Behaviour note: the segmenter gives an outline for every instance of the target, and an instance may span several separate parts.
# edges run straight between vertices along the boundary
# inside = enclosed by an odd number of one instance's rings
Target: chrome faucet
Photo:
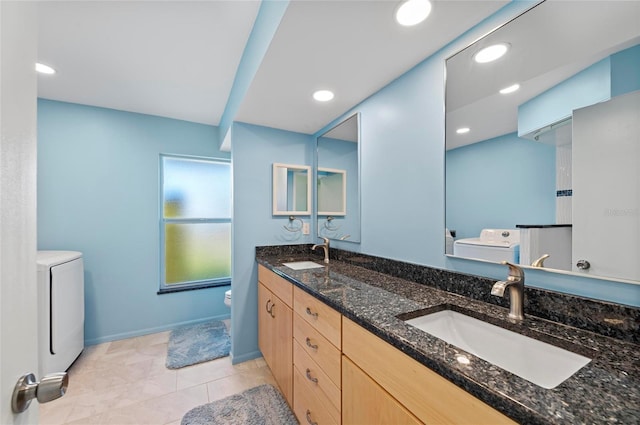
[[[500,263],[509,266],[509,274],[506,281],[499,281],[494,284],[491,291],[492,295],[503,297],[505,289],[509,288],[510,306],[510,311],[508,317],[521,322],[524,318],[524,280],[525,282],[524,272],[521,267],[510,263],[505,260]]]
[[[328,238],[324,237],[320,238],[323,239],[324,243],[322,244],[317,244],[313,245],[311,249],[312,251],[319,247],[322,247],[324,251],[324,263],[327,264],[329,263],[329,254],[330,242]]]

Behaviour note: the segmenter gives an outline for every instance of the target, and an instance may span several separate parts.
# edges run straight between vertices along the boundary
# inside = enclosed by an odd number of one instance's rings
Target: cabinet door
[[[283,301],[274,296],[273,304],[270,310],[270,315],[272,319],[272,342],[273,365],[271,368],[274,377],[278,383],[283,394],[290,405],[292,405],[293,385],[293,327],[292,309],[286,305]]]
[[[342,365],[343,382],[342,387],[342,424],[347,425],[373,424],[414,425],[422,423],[375,382],[346,357],[343,356]]]
[[[259,347],[268,366],[273,370],[274,355],[273,354],[273,327],[272,323],[273,319],[270,314],[270,310],[274,297],[272,293],[263,285],[259,282],[258,287],[258,329]]]
[[[352,321],[343,317],[343,353],[394,398],[418,418],[426,423],[449,424],[470,424],[479,425],[516,424],[512,420],[417,361]],[[343,395],[343,412],[347,409]],[[346,380],[343,374],[343,394]]]

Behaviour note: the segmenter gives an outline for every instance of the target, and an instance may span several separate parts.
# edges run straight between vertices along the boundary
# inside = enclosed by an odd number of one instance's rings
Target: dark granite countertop
[[[291,251],[276,254],[273,249],[257,253],[257,261],[294,284],[327,304],[463,389],[520,423],[527,424],[640,424],[640,346],[633,342],[613,338],[528,314],[522,324],[511,323],[507,318],[507,310],[503,307],[440,289],[355,265],[353,261],[341,261],[332,259],[330,264],[321,268],[296,271],[281,264],[288,261],[313,260],[321,264],[321,260]],[[403,322],[396,316],[424,309],[441,310],[443,306],[592,358],[591,362],[554,389],[545,389],[500,368]],[[471,361],[463,365],[455,359],[461,354]],[[631,318],[637,327],[637,315]]]

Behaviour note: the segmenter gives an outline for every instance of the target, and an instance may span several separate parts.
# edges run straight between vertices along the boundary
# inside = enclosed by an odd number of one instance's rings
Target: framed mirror
[[[360,159],[359,114],[354,114],[337,125],[322,135],[317,140],[317,157],[316,180],[317,222],[318,236],[336,240],[360,243],[360,181],[359,165]]]
[[[311,167],[309,166],[273,163],[273,215],[311,215]]]
[[[449,58],[446,63],[446,254],[487,261],[511,260],[527,267],[542,267],[548,271],[640,283],[640,182],[637,171],[640,164],[640,27],[640,2],[615,1],[563,2],[546,0]],[[483,48],[499,44],[507,53],[492,62],[479,63],[476,56]]]

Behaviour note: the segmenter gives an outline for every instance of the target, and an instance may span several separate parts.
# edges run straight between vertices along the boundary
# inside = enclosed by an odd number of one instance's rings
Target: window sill
[[[160,295],[172,293],[189,291],[216,287],[225,286],[231,286],[231,279],[223,281],[199,284],[197,285],[181,286],[173,288],[163,288],[158,290],[157,295]]]

